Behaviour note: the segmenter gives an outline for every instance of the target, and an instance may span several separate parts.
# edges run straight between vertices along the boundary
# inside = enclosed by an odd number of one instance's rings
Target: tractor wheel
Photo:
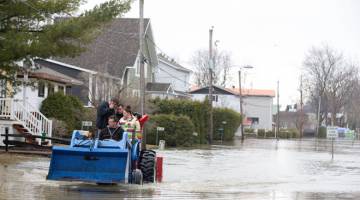
[[[141,151],[141,152],[139,164],[139,167],[143,175],[143,180],[146,184],[146,182],[150,183],[155,182],[156,178],[156,152],[151,150],[145,150]]]

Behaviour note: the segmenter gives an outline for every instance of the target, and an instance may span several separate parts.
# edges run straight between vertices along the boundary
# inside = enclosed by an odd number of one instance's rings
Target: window
[[[38,82],[38,97],[44,97],[45,95],[45,84],[42,82]]]
[[[259,118],[257,117],[248,117],[248,120],[251,121],[252,126],[254,123],[255,125],[259,124]]]
[[[6,84],[6,80],[0,80],[0,98],[5,98],[6,96],[6,88],[7,90]]]
[[[58,91],[64,93],[64,86],[60,86],[59,84],[58,89]]]
[[[64,92],[68,95],[71,95],[72,93],[72,87],[70,86],[66,86],[66,92]]]
[[[54,93],[55,90],[54,85],[50,84],[48,86],[48,96]]]

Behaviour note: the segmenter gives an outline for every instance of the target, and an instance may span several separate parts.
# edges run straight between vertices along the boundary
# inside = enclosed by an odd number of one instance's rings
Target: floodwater
[[[360,141],[349,141],[341,140],[335,141],[335,150],[334,159],[331,158],[331,141],[310,139],[302,140],[267,140],[248,139],[243,143],[236,141],[231,144],[222,145],[220,144],[205,148],[195,149],[175,149],[158,151],[164,158],[164,176],[163,183],[139,185],[128,185],[124,184],[113,186],[99,186],[95,184],[76,182],[67,182],[47,181],[45,178],[47,174],[50,159],[46,157],[28,156],[1,153],[0,158],[0,199],[150,199],[274,199],[360,199]]]

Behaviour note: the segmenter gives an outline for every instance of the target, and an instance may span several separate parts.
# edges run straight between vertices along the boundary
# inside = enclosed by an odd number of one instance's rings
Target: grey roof
[[[126,66],[134,66],[139,49],[139,18],[118,18],[103,27],[101,32],[96,39],[86,46],[87,50],[78,56],[73,58],[69,57],[61,58],[53,58],[51,59],[79,67],[104,73],[108,73],[114,76],[121,77],[123,70]],[[150,21],[149,19],[144,19],[144,32]]]
[[[74,79],[74,78],[61,73],[51,69],[44,66],[41,66],[41,67],[37,69],[30,72],[29,75],[30,78],[34,78],[52,81],[66,84],[75,85],[83,85],[83,82],[79,80]],[[20,72],[19,71],[18,75],[22,76],[22,73]]]
[[[181,70],[186,72],[190,72],[192,71],[184,67],[177,63],[174,59],[170,58],[164,54],[161,53],[157,55],[159,59],[159,61],[164,61],[173,65],[176,69]]]
[[[219,86],[213,85],[213,94],[222,94],[229,95],[233,95],[235,94],[230,91],[229,91],[225,88]],[[207,86],[203,86],[205,87],[198,88],[193,90],[188,93],[192,94],[208,94],[209,92],[209,87]]]
[[[168,88],[171,88],[171,84],[169,83],[147,83],[146,86],[146,91],[161,91],[166,92],[170,89]]]

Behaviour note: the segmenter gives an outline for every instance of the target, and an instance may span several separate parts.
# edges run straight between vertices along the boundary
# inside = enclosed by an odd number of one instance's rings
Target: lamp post
[[[240,107],[241,123],[240,132],[241,130],[241,138],[242,142],[244,139],[244,135],[243,120],[243,109],[242,102],[243,104],[242,95],[241,76],[241,70],[244,69],[252,69],[253,67],[254,66],[246,65],[241,67],[240,66],[239,73],[239,93]]]

